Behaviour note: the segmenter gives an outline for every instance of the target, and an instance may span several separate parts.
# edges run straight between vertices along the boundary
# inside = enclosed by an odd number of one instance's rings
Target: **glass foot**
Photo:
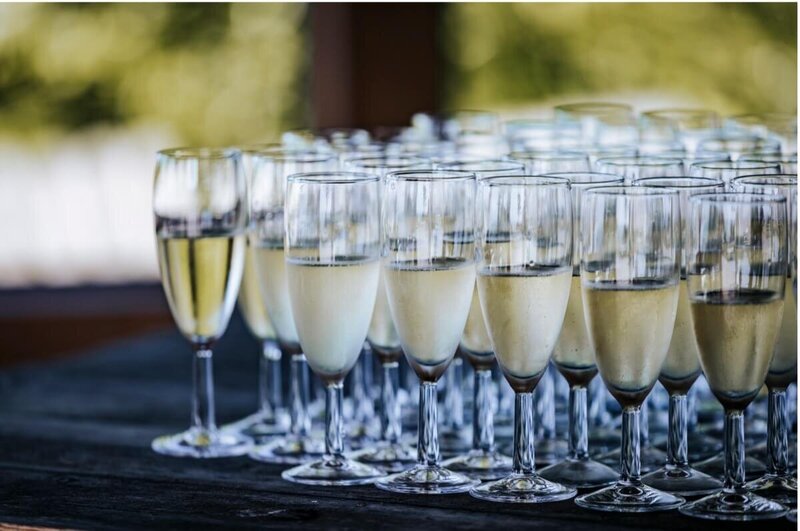
[[[788,507],[793,508],[797,506],[797,481],[794,477],[787,475],[767,474],[745,485],[746,488],[753,493],[779,503]]]
[[[249,457],[255,460],[275,464],[287,464],[298,465],[315,459],[319,459],[324,453],[324,443],[320,440],[312,438],[308,436],[301,437],[293,435],[289,435],[262,445],[257,446],[249,453]]]
[[[589,459],[579,459],[567,458],[565,460],[542,469],[538,475],[548,480],[562,484],[566,486],[578,489],[592,489],[602,487],[614,483],[619,477],[618,473],[611,468],[599,462]]]
[[[670,465],[665,466],[644,476],[641,482],[659,490],[683,496],[700,496],[712,493],[722,489],[723,483],[711,476],[698,471],[688,466],[682,467]]]
[[[259,411],[244,418],[221,427],[221,430],[225,432],[237,432],[251,438],[258,443],[262,442],[266,439],[272,437],[286,434],[289,426],[289,417],[282,411],[274,415],[268,415],[263,412]]]
[[[680,508],[680,512],[688,516],[706,519],[744,521],[778,518],[786,514],[786,508],[779,504],[743,490],[741,491],[722,491],[687,504]]]
[[[592,451],[592,455],[602,455],[620,447],[621,432],[618,430],[607,428],[602,428],[598,427],[590,431],[589,436],[589,446]]]
[[[791,509],[793,510],[787,512],[786,517],[790,522],[797,523],[797,509]]]
[[[535,463],[537,467],[545,467],[558,462],[565,458],[568,454],[568,445],[567,441],[559,439],[550,438],[548,439],[535,440]]]
[[[687,435],[688,439],[688,458],[689,462],[698,462],[707,459],[720,453],[723,449],[722,441],[700,431],[692,431]],[[665,437],[653,445],[660,450],[666,452],[667,448],[667,438]]]
[[[724,455],[718,455],[695,464],[694,468],[699,471],[716,478],[724,478]],[[766,472],[766,466],[760,461],[748,456],[745,459],[745,477],[748,481],[757,479]]]
[[[467,492],[480,482],[464,475],[449,470],[438,465],[433,466],[417,464],[409,470],[376,480],[375,485],[380,489],[392,492],[411,494],[451,494]]]
[[[512,459],[496,451],[490,452],[479,450],[472,450],[464,455],[453,458],[442,463],[443,466],[455,472],[458,472],[475,479],[486,481],[496,480],[508,476],[512,470]]]
[[[401,443],[391,444],[384,442],[379,442],[374,447],[361,450],[352,454],[351,457],[359,462],[378,467],[389,472],[399,472],[407,468],[415,462],[417,457],[416,451],[413,447]]]
[[[253,442],[250,438],[235,432],[217,430],[209,432],[191,428],[186,431],[178,434],[161,436],[152,441],[151,446],[155,452],[165,455],[177,457],[210,458],[231,457],[244,455],[252,449]]]
[[[640,451],[641,473],[648,473],[662,467],[666,462],[666,454],[651,445],[646,446],[642,446]],[[621,448],[617,448],[598,457],[597,460],[602,463],[617,470],[620,465]]]
[[[480,485],[469,491],[470,495],[476,498],[494,502],[513,503],[545,503],[566,500],[573,497],[578,493],[575,489],[549,481],[535,474],[512,473],[512,474],[500,480]]]
[[[640,483],[636,484],[619,482],[615,484],[595,492],[578,497],[574,502],[581,507],[594,510],[614,512],[651,512],[671,510],[679,507],[686,502],[684,498],[652,488]]]
[[[308,485],[337,486],[363,485],[372,483],[377,479],[385,476],[384,472],[375,467],[368,465],[340,456],[332,456],[326,455],[321,459],[286,470],[281,475],[283,479],[291,482]]]

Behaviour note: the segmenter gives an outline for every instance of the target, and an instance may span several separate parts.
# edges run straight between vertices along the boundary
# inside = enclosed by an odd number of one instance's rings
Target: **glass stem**
[[[724,479],[724,489],[727,491],[743,491],[745,482],[744,426],[744,416],[743,411],[735,410],[730,410],[725,412],[725,435],[724,444],[725,448]]]
[[[262,346],[262,354],[259,365],[259,405],[262,416],[266,418],[274,418],[278,409],[281,407],[281,369],[280,364],[281,352],[277,344],[274,340],[265,340]]]
[[[588,393],[586,387],[577,385],[570,388],[569,399],[569,449],[571,458],[577,460],[587,460],[589,456],[588,453]]]
[[[515,398],[515,416],[514,439],[513,468],[513,473],[530,475],[535,473],[534,432],[534,419],[533,392],[516,393]]]
[[[381,439],[391,444],[398,443],[402,433],[402,429],[400,421],[400,407],[397,399],[397,395],[399,387],[399,363],[395,361],[383,364],[383,377],[381,389],[381,400],[382,404],[381,413]]]
[[[290,374],[291,383],[290,386],[290,433],[296,436],[303,437],[307,436],[309,431],[311,423],[307,408],[309,391],[308,367],[304,354],[294,354],[291,359]]]
[[[426,382],[420,382],[419,403],[418,442],[418,464],[426,466],[437,466],[439,462],[439,450],[438,435],[437,390],[435,382]]]
[[[463,360],[460,358],[454,358],[449,369],[446,374],[445,406],[448,413],[446,423],[447,427],[452,431],[458,432],[462,429],[464,424],[462,383],[463,379]]]
[[[669,420],[667,446],[667,463],[679,467],[688,467],[688,436],[687,432],[688,422],[688,398],[686,394],[676,394],[670,394],[668,416]]]
[[[546,439],[552,439],[555,435],[555,389],[552,375],[548,369],[542,377],[535,392],[537,396],[535,407],[535,419],[537,423],[537,436]]]
[[[783,476],[787,474],[788,468],[788,427],[786,411],[787,407],[787,396],[786,389],[770,389],[768,397],[768,472],[776,475]]]
[[[342,410],[343,412],[343,384],[342,381],[328,384],[326,388],[326,426],[325,449],[326,456],[341,459],[344,451],[343,432],[344,432]]]
[[[495,451],[494,430],[494,425],[492,401],[492,373],[490,369],[474,370],[473,411],[473,448],[483,451],[485,453],[491,453]]]
[[[640,446],[645,447],[649,445],[649,409],[650,397],[648,396],[644,401],[641,406],[640,419]]]
[[[195,347],[193,361],[193,389],[192,412],[192,427],[208,435],[216,430],[215,417],[213,371],[212,362],[212,351],[204,347]]]
[[[628,406],[623,409],[622,416],[622,441],[620,459],[620,465],[621,473],[620,482],[632,484],[639,484],[641,475],[640,448],[640,421],[642,406]]]

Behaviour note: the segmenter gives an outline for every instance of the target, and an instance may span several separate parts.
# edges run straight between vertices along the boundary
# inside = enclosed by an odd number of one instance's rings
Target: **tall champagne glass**
[[[375,485],[385,490],[404,493],[443,494],[468,491],[477,481],[443,467],[440,463],[436,383],[453,359],[466,322],[475,281],[474,249],[475,177],[471,172],[443,170],[417,170],[392,173],[387,176],[383,199],[384,257],[384,272],[390,309],[405,356],[421,381],[420,387],[417,465],[409,470],[377,481]]]
[[[725,482],[721,491],[686,505],[680,511],[690,516],[721,520],[751,520],[781,517],[786,511],[784,506],[748,491],[745,485],[744,411],[764,385],[779,334],[784,306],[784,292],[788,266],[788,232],[786,198],[778,194],[727,193],[695,196],[690,199],[688,241],[686,245],[688,288],[694,329],[702,367],[712,391],[725,410]]]
[[[685,496],[704,495],[719,489],[722,485],[718,480],[691,467],[688,458],[688,393],[701,373],[700,362],[692,325],[685,269],[685,258],[683,258],[679,288],[678,310],[667,356],[659,375],[659,380],[669,394],[669,414],[666,465],[644,476],[643,483],[661,490]],[[705,193],[719,193],[724,191],[724,183],[719,179],[691,177],[640,178],[633,184],[659,189],[670,189],[678,192],[680,201],[682,232],[685,240],[689,198],[693,195]]]
[[[728,155],[732,161],[737,162],[741,157],[746,157],[762,155],[776,155],[781,154],[781,146],[779,140],[762,138],[754,135],[735,133],[733,134],[726,134],[702,140],[697,146],[696,153],[702,156],[711,156]]]
[[[784,155],[765,155],[745,157],[741,158],[739,162],[751,162],[774,163],[779,164],[780,172],[784,174],[797,174],[798,165],[797,160],[797,153]]]
[[[587,154],[581,152],[563,151],[517,151],[511,153],[510,158],[524,163],[526,173],[533,175],[547,174],[557,172],[587,172],[590,168],[589,158]]]
[[[636,122],[632,107],[626,104],[602,102],[580,102],[560,105],[554,107],[555,121],[561,130],[578,130],[577,138],[580,144],[587,145],[616,144],[630,144],[636,142],[637,132]]]
[[[797,153],[797,113],[767,112],[764,113],[753,113],[731,116],[726,119],[726,129],[733,131],[741,131],[761,137],[779,141],[783,155]]]
[[[679,141],[688,153],[694,154],[700,141],[719,133],[721,122],[719,115],[714,111],[703,109],[659,109],[651,111],[643,112],[640,118],[640,123],[643,129],[651,135],[655,134],[659,140]]]
[[[730,161],[699,161],[692,163],[689,169],[689,175],[701,177],[722,179],[728,185],[732,179],[743,175],[764,174],[776,174],[780,172],[780,165],[776,162],[746,162],[741,160],[736,162]]]
[[[244,265],[247,213],[247,192],[240,151],[234,149],[192,148],[178,148],[159,152],[156,165],[153,204],[158,253],[162,282],[172,315],[179,329],[191,344],[193,351],[193,391],[191,427],[183,433],[159,437],[151,443],[155,451],[166,455],[202,458],[242,455],[250,449],[251,440],[235,431],[218,431],[215,419],[212,361],[212,345],[225,331],[234,307]]]
[[[286,435],[257,446],[250,454],[250,458],[271,463],[299,464],[322,455],[324,448],[320,440],[311,436],[311,419],[308,412],[309,378],[306,360],[299,343],[299,339],[290,304],[287,273],[284,257],[284,207],[287,178],[293,173],[331,170],[337,164],[337,158],[333,153],[271,146],[251,150],[252,170],[250,204],[252,230],[251,237],[255,239],[255,263],[260,283],[262,301],[273,324],[282,353],[290,357],[289,401],[290,425]]]
[[[356,485],[369,483],[384,475],[379,469],[344,457],[343,388],[344,378],[356,363],[365,340],[376,298],[380,265],[379,178],[368,174],[338,172],[297,173],[289,177],[285,208],[285,256],[292,315],[297,329],[300,344],[314,373],[324,382],[326,390],[326,409],[325,452],[322,458],[284,471],[281,477],[292,482],[315,485]]]
[[[616,472],[607,466],[589,458],[588,407],[588,387],[597,373],[595,357],[586,327],[580,280],[580,198],[585,190],[592,187],[618,185],[624,182],[623,178],[614,174],[567,172],[547,175],[569,179],[571,191],[573,214],[573,266],[571,286],[564,323],[553,353],[553,360],[558,371],[563,375],[570,387],[569,406],[569,427],[568,434],[569,452],[567,458],[541,470],[541,477],[575,488],[594,488],[613,483],[617,476]]]
[[[611,173],[619,175],[625,179],[626,184],[630,184],[636,179],[648,177],[659,177],[675,175],[680,175],[683,171],[683,162],[682,158],[672,158],[657,156],[639,156],[637,157],[611,157],[599,159],[596,164],[597,171],[607,173]]]
[[[796,267],[797,175],[769,175],[764,176],[742,176],[731,181],[733,190],[742,192],[779,194],[786,198],[788,211],[787,216],[789,224],[789,265],[784,293],[784,312],[774,353],[766,378],[766,384],[769,390],[768,409],[767,473],[759,479],[747,484],[749,490],[785,505],[795,507],[797,503],[797,482],[794,473],[790,471],[789,454],[789,426],[787,420],[787,387],[796,381],[797,369],[797,340]]]
[[[479,255],[478,289],[481,306],[494,352],[507,380],[515,392],[514,458],[512,473],[505,478],[478,486],[470,491],[471,496],[490,501],[520,503],[539,503],[559,501],[575,496],[576,490],[547,480],[537,475],[535,469],[533,410],[533,392],[546,370],[560,333],[568,302],[572,272],[572,209],[568,179],[553,177],[526,176],[509,176],[479,180],[480,222],[478,235]]]
[[[685,502],[683,498],[657,490],[642,483],[640,475],[640,436],[639,423],[642,404],[655,383],[668,351],[678,306],[681,242],[679,200],[677,191],[638,187],[618,186],[589,189],[583,194],[581,206],[581,285],[586,322],[599,371],[607,387],[622,408],[622,447],[620,457],[620,477],[616,484],[575,499],[579,506],[596,510],[622,512],[646,512],[673,509]]]

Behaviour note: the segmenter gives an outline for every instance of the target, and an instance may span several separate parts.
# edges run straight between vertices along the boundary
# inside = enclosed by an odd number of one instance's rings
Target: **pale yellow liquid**
[[[553,353],[553,360],[558,364],[566,368],[577,369],[588,369],[595,366],[595,356],[586,325],[585,319],[580,276],[572,276],[571,287],[564,322],[559,338]]]
[[[379,280],[375,306],[369,328],[367,337],[372,344],[386,349],[396,349],[400,347],[400,340],[398,335],[392,318],[388,300],[383,272],[381,271],[379,275]]]
[[[389,305],[405,354],[421,365],[437,365],[449,362],[455,354],[469,313],[470,301],[475,280],[475,267],[473,263],[464,261],[449,261],[434,265],[435,269],[423,269],[388,263],[384,269]]]
[[[357,360],[366,337],[374,307],[378,284],[379,260],[337,265],[312,265],[307,262],[289,262],[287,272],[292,311],[299,335],[300,344],[311,368],[315,373],[325,376],[343,376],[350,370]]]
[[[298,335],[290,304],[285,256],[283,248],[263,247],[256,247],[255,263],[260,282],[261,294],[265,306],[278,338],[282,341],[288,343],[299,343]]]
[[[586,321],[598,368],[610,391],[637,392],[651,387],[658,376],[668,351],[676,316],[679,295],[678,285],[648,284],[584,284],[582,290]]]
[[[482,272],[478,277],[478,287],[484,316],[497,360],[506,372],[518,378],[528,378],[538,375],[546,368],[560,333],[568,301],[572,274],[570,267],[537,274],[531,274],[529,269],[512,270],[499,274],[486,274]]]
[[[232,312],[242,275],[245,245],[245,237],[241,235],[233,236],[226,235],[195,238],[158,238],[158,253],[162,282],[171,312],[180,331],[194,343],[208,343],[218,338],[226,329]]]
[[[792,279],[788,278],[786,282],[785,287],[784,309],[781,325],[773,358],[769,368],[770,373],[782,374],[786,376],[788,381],[792,381],[796,378],[797,354],[797,309],[794,292],[792,288]]]
[[[461,340],[461,346],[473,354],[486,355],[491,355],[492,351],[492,346],[484,320],[476,282],[476,285],[473,290],[469,313]]]
[[[679,284],[679,295],[676,319],[668,353],[661,370],[661,374],[669,379],[678,381],[687,379],[700,371],[700,361],[692,321],[687,284],[686,280],[682,279]]]
[[[261,340],[275,338],[275,332],[266,310],[261,294],[260,280],[255,262],[255,255],[256,251],[249,241],[245,253],[244,271],[238,297],[238,305],[247,326],[253,336]]]
[[[694,296],[691,305],[691,309],[701,364],[710,388],[719,396],[735,398],[756,394],[763,386],[769,365],[773,355],[782,317],[784,302],[772,292],[762,292],[747,294],[728,292],[722,300],[728,303],[708,303]]]

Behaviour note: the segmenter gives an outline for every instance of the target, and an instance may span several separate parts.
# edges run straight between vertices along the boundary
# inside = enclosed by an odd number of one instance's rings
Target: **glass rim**
[[[775,163],[790,163],[792,162],[797,163],[797,153],[787,155],[766,153],[762,155],[747,155],[738,159],[739,162],[752,162]]]
[[[179,147],[163,149],[156,152],[160,156],[180,160],[196,159],[201,160],[213,160],[234,159],[240,157],[242,153],[241,149],[233,147]]]
[[[773,162],[745,161],[741,160],[733,161],[718,160],[716,161],[700,161],[691,163],[690,167],[696,167],[706,169],[715,169],[724,170],[729,169],[733,170],[738,169],[756,169],[779,168],[779,162]]]
[[[724,180],[718,178],[699,176],[678,175],[674,176],[643,177],[633,180],[633,184],[640,186],[645,186],[655,188],[694,189],[711,188],[724,188],[725,184]],[[684,181],[684,184],[673,184],[659,183],[659,181]]]
[[[674,189],[626,185],[620,185],[618,186],[606,186],[590,187],[585,190],[585,194],[613,196],[619,197],[624,196],[644,197],[649,196],[661,196],[678,197],[678,191]]]
[[[421,169],[419,170],[405,170],[390,172],[386,175],[386,180],[397,181],[420,182],[453,181],[476,181],[476,176],[474,172],[461,170],[439,169]]]
[[[688,200],[695,202],[738,204],[776,203],[786,203],[786,198],[781,194],[764,194],[749,192],[737,192],[726,192],[714,194],[709,194],[705,193],[692,196]]]
[[[384,168],[404,168],[416,165],[427,165],[429,161],[424,158],[412,155],[401,154],[396,156],[386,156],[368,155],[349,157],[344,164],[351,164],[363,168],[369,168],[373,169]],[[399,161],[401,160],[412,161],[414,162],[403,164],[382,164],[378,163],[372,164],[363,162],[372,161]]]
[[[624,182],[624,178],[616,174],[605,172],[579,171],[574,171],[570,172],[549,172],[541,175],[543,176],[554,177],[562,177],[568,179],[571,187],[576,186],[582,187],[609,184]],[[572,176],[602,176],[606,180],[590,181],[575,181]]]
[[[755,134],[735,133],[728,133],[721,136],[715,136],[703,139],[699,143],[697,149],[700,153],[706,145],[717,143],[721,144],[738,142],[743,143],[749,143],[767,145],[780,145],[777,140],[761,137]]]
[[[588,158],[587,154],[579,151],[563,150],[527,150],[523,151],[514,151],[509,154],[509,157],[515,160],[519,159],[526,160],[582,160]]]
[[[628,156],[604,157],[597,159],[596,164],[602,163],[617,166],[665,166],[677,164],[682,166],[683,162],[682,158],[650,155],[648,156],[640,156]]]
[[[671,115],[683,117],[700,117],[698,116],[713,118],[719,121],[720,115],[715,110],[700,108],[677,107],[671,108],[660,108],[641,112],[642,117],[661,119],[671,121],[675,119],[666,115]]]
[[[443,170],[465,171],[477,174],[484,173],[518,170],[524,170],[524,163],[519,161],[501,158],[487,159],[476,158],[475,160],[461,159],[438,162],[437,166]],[[485,169],[468,168],[473,165],[475,166],[488,165],[495,165],[496,167]]]
[[[356,184],[370,182],[380,182],[379,176],[361,172],[335,171],[321,171],[319,172],[307,172],[291,174],[287,178],[288,182],[312,184]]]
[[[553,107],[556,111],[568,113],[583,114],[621,112],[632,113],[633,109],[631,105],[625,103],[621,103],[604,101],[590,102],[586,101],[584,102],[576,102],[557,105]]]
[[[479,186],[484,186],[488,187],[497,186],[538,186],[545,187],[549,186],[569,189],[571,184],[568,179],[561,177],[556,177],[545,175],[506,175],[502,176],[488,177],[478,181]]]
[[[754,174],[738,176],[730,180],[731,184],[738,183],[753,186],[763,186],[788,187],[797,186],[797,174],[780,173],[778,174]],[[774,182],[751,182],[757,180],[772,181],[774,178]]]
[[[269,144],[262,147],[257,146],[253,149],[246,151],[251,157],[285,162],[302,162],[307,163],[328,162],[336,159],[336,155],[332,150],[331,152],[312,149],[287,147],[281,144]]]

